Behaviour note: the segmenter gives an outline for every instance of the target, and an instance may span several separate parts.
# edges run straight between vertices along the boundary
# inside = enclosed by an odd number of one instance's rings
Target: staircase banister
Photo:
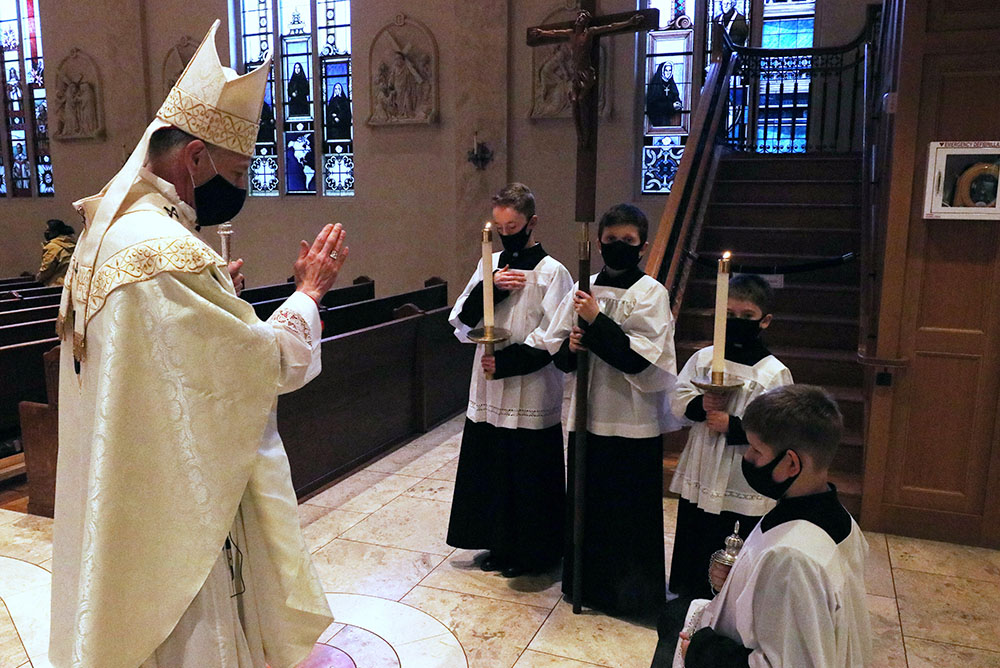
[[[726,30],[720,30],[723,40],[730,50],[742,56],[766,57],[783,56],[808,56],[831,55],[849,52],[858,48],[863,44],[872,42],[874,38],[873,34],[876,20],[876,13],[869,12],[865,24],[857,36],[847,44],[822,47],[810,47],[787,49],[771,49],[740,45],[734,43]]]
[[[649,254],[646,266],[646,273],[669,286],[669,282],[665,279],[663,267],[678,218],[683,218],[685,210],[690,203],[698,171],[702,169],[706,157],[710,157],[715,144],[715,134],[712,130],[712,112],[723,106],[720,102],[724,89],[728,89],[728,82],[737,61],[733,52],[725,52],[723,57],[715,61],[710,65],[705,84],[692,120],[691,131],[671,191],[667,199]],[[676,268],[668,266],[667,275],[673,277],[676,273]],[[681,245],[684,240],[678,236],[677,244]]]

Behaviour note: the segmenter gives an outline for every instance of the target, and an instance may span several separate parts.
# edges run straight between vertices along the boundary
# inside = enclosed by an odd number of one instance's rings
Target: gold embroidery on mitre
[[[245,119],[210,105],[175,86],[170,92],[157,113],[159,118],[210,143],[247,156],[253,156],[258,129],[258,122]]]
[[[225,261],[207,245],[193,237],[172,237],[145,241],[123,249],[108,259],[95,273],[86,300],[87,305],[86,322],[90,321],[103,306],[110,293],[122,286],[151,279],[164,272],[198,273],[212,265],[226,267]]]

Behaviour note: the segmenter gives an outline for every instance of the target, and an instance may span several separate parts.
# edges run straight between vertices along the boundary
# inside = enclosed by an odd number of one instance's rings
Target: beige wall
[[[868,4],[882,4],[873,0],[817,0],[815,36],[815,42],[817,46],[836,46],[848,43],[858,36],[865,24]]]
[[[246,259],[250,285],[281,281],[290,274],[298,238],[310,238],[321,225],[335,220],[348,226],[352,251],[346,277],[365,274],[375,278],[380,295],[413,289],[433,274],[448,279],[453,299],[473,269],[478,226],[489,214],[489,195],[509,180],[522,180],[537,192],[541,225],[538,235],[550,252],[576,273],[576,233],[573,225],[575,138],[571,120],[530,120],[531,52],[525,44],[525,30],[564,3],[560,0],[426,0],[416,3],[365,0],[354,5],[356,196],[349,198],[308,197],[250,198],[236,224],[235,251]],[[229,60],[228,0],[137,2],[133,0],[94,0],[86,10],[60,0],[40,0],[50,82],[59,61],[75,46],[82,46],[97,60],[103,75],[107,139],[102,142],[52,143],[56,198],[0,201],[3,242],[0,246],[0,276],[36,269],[43,221],[52,216],[79,224],[70,202],[95,192],[112,176],[139,137],[163,96],[162,65],[167,52],[183,34],[199,40],[215,17],[224,18],[218,41],[224,62]],[[371,128],[364,124],[369,112],[368,46],[375,34],[402,9],[431,28],[440,49],[440,123],[431,126]],[[638,196],[637,178],[641,112],[636,91],[636,39],[628,34],[613,38],[612,77],[613,113],[600,124],[597,211],[626,200],[640,205],[650,218],[653,236],[665,199]],[[854,35],[864,19],[862,0],[824,2],[822,31]],[[476,130],[497,154],[494,163],[480,173],[464,160]],[[605,0],[599,5],[604,12],[624,11],[634,6],[633,0]]]

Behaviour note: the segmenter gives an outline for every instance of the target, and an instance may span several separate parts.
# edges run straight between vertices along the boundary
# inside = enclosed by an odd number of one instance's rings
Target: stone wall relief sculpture
[[[98,68],[94,60],[80,49],[74,47],[68,56],[61,61],[57,69],[54,94],[56,123],[53,135],[58,140],[92,139],[104,139],[104,122],[101,81]]]
[[[571,84],[570,74],[572,65],[570,47],[566,42],[555,45],[531,49],[532,65],[532,106],[529,114],[530,118],[572,118],[572,106],[569,96]],[[604,40],[599,43],[600,55],[598,83],[599,113],[600,117],[609,117],[611,113],[611,95],[610,64],[611,60],[610,41]],[[578,0],[566,0],[537,23],[543,25],[576,20],[579,5]]]
[[[176,43],[166,54],[162,66],[163,97],[167,96],[198,48],[199,42],[189,36],[185,35],[180,37]]]
[[[438,49],[434,36],[424,24],[403,14],[398,14],[392,23],[382,28],[376,35],[370,48],[371,96],[371,114],[367,123],[374,126],[409,124],[429,124],[437,121],[439,108],[439,70]]]

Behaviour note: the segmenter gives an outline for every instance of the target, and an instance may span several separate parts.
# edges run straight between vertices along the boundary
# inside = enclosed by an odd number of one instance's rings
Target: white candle
[[[725,361],[724,361],[728,296],[728,287],[730,271],[730,252],[726,251],[718,263],[714,328],[712,371],[712,384],[722,384],[724,377]]]
[[[492,276],[493,272],[492,259],[492,226],[489,221],[484,225],[482,241],[482,261],[483,283],[483,312],[484,326],[489,334],[494,325],[494,314],[493,283]]]

